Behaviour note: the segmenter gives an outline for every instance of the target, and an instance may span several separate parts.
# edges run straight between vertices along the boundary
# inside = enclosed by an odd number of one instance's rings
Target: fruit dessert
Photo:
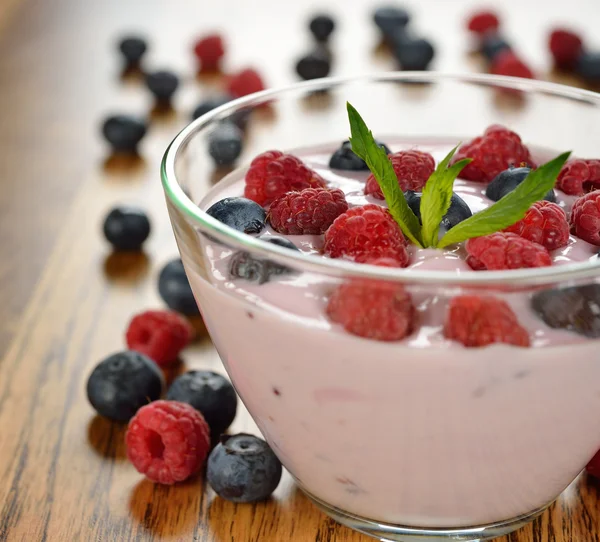
[[[205,269],[183,256],[190,282],[211,336],[237,389],[275,453],[300,484],[314,499],[358,516],[407,526],[454,527],[491,524],[534,513],[558,496],[600,447],[600,367],[598,363],[600,282],[523,286],[509,277],[540,267],[540,275],[555,267],[596,260],[600,239],[600,178],[596,162],[529,146],[507,127],[489,126],[482,135],[464,143],[447,139],[411,141],[388,137],[377,143],[355,109],[349,106],[352,142],[293,151],[270,150],[257,156],[247,168],[234,171],[208,194],[199,206],[209,215],[234,229],[280,247],[279,257],[287,252],[296,258],[266,257],[235,248],[199,232],[197,240],[204,254]],[[342,278],[342,274],[303,268],[302,262],[326,261],[356,262],[366,270],[385,268],[390,279]],[[485,285],[485,275],[497,271],[505,272],[505,281]],[[414,281],[424,271],[445,271],[429,283]],[[558,465],[549,478],[546,465]]]

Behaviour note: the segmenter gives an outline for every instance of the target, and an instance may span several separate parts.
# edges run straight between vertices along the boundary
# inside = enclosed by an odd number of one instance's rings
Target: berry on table
[[[465,201],[454,192],[451,197],[450,207],[440,222],[440,228],[441,232],[445,232],[473,215],[471,210]],[[408,190],[404,195],[409,206],[421,223],[421,217],[420,206],[422,193]]]
[[[231,259],[230,266],[230,274],[232,278],[240,278],[252,282],[263,284],[267,282],[274,276],[291,273],[292,270],[280,264],[267,260],[254,257],[248,252],[241,251],[234,254]],[[258,239],[292,250],[299,251],[299,249],[288,239],[275,236],[263,236]]]
[[[297,157],[274,150],[263,153],[254,158],[246,174],[244,196],[264,206],[269,204],[278,197],[290,191],[298,191],[308,188],[314,188],[325,187],[326,183],[320,175],[308,167]]]
[[[268,215],[268,219],[273,229],[279,233],[290,235],[299,235],[306,234],[319,235],[324,233],[338,216],[348,210],[348,206],[344,192],[338,189],[314,188],[308,188],[298,192],[289,192],[278,198],[271,204]]]
[[[309,23],[309,27],[310,31],[316,40],[320,42],[326,42],[335,29],[335,22],[331,16],[324,14],[319,14],[313,17],[312,17]]]
[[[201,72],[219,71],[221,61],[225,53],[225,48],[223,39],[220,34],[210,34],[198,40],[194,45],[194,53],[199,63]]]
[[[579,35],[567,29],[561,28],[557,28],[551,32],[548,45],[556,66],[562,69],[574,69],[579,59],[583,52],[583,41]]]
[[[576,72],[582,77],[591,82],[596,82],[600,81],[600,52],[583,52],[577,61]]]
[[[198,104],[192,113],[192,120],[195,120],[200,117],[216,108],[228,103],[235,98],[228,93],[222,93],[217,95],[209,97]],[[243,131],[246,128],[250,114],[250,111],[241,109],[232,113],[227,117],[222,120],[225,122],[230,122],[234,124]]]
[[[128,36],[120,40],[118,47],[125,60],[126,65],[132,67],[139,65],[148,48],[147,43],[143,38],[136,36]]]
[[[146,134],[147,128],[146,122],[133,116],[125,115],[117,115],[106,118],[102,126],[102,133],[107,142],[111,145],[113,152],[136,154],[138,146],[140,142]]]
[[[513,190],[526,179],[531,170],[529,167],[519,167],[517,168],[511,167],[497,174],[486,188],[486,196],[493,201],[497,201]],[[552,188],[546,195],[544,200],[552,202],[556,202],[556,195]]]
[[[151,230],[150,222],[147,216],[143,210],[135,207],[119,206],[111,210],[106,217],[103,224],[103,230],[105,238],[111,243],[115,250],[130,251],[139,251],[149,235]]]
[[[570,217],[571,233],[593,245],[600,246],[600,190],[596,190],[585,195],[575,201],[572,208]]]
[[[227,197],[213,204],[206,212],[209,215],[230,227],[239,231],[249,234],[260,233],[264,228],[266,224],[266,211],[257,203],[249,199],[241,197]]]
[[[527,212],[524,218],[504,230],[504,231],[514,233],[523,238],[543,246],[550,251],[558,249],[567,245],[569,241],[569,225],[565,211],[558,204],[545,201],[538,201],[533,204]]]
[[[449,305],[444,328],[445,337],[459,342],[468,347],[480,347],[495,343],[504,343],[524,347],[529,346],[530,342],[528,333],[520,324],[515,314],[507,303],[497,298],[485,296],[464,295],[455,297],[451,300]]]
[[[435,50],[432,44],[428,39],[421,38],[415,39],[407,39],[400,42],[396,41],[396,46],[394,50],[395,57],[403,70],[408,71],[422,71],[427,70],[435,55]]]
[[[383,6],[376,9],[373,14],[373,19],[375,23],[384,36],[385,37],[389,37],[398,29],[406,27],[410,20],[410,17],[407,11],[403,8],[391,5]]]
[[[229,166],[235,163],[242,151],[243,145],[243,133],[241,129],[232,122],[221,122],[212,131],[208,137],[208,151],[217,166]]]
[[[279,460],[264,440],[252,435],[242,433],[232,436],[223,436],[220,443],[214,448],[209,457],[207,467],[207,480],[212,489],[221,497],[232,502],[243,503],[255,502],[267,499],[274,492],[280,481],[282,474],[282,466]]]
[[[130,422],[125,438],[128,458],[136,469],[151,481],[168,485],[183,481],[199,471],[206,459],[210,448],[210,433],[208,425],[200,413],[188,404],[172,401],[159,400],[142,407]]]
[[[261,91],[265,89],[265,85],[261,77],[256,70],[248,68],[234,74],[229,79],[227,85],[227,91],[233,96],[237,98],[250,94]]]
[[[322,49],[317,49],[312,52],[300,58],[297,62],[295,68],[298,75],[305,80],[310,80],[327,77],[329,75],[331,68],[330,56],[328,52]]]
[[[500,25],[500,20],[496,13],[486,10],[484,11],[479,11],[472,14],[467,21],[467,29],[471,32],[481,37],[486,34],[498,32]]]
[[[179,354],[190,342],[194,335],[194,331],[190,323],[183,317],[175,312],[163,310],[149,310],[136,315],[131,320],[126,332],[126,341],[128,348],[144,354],[160,366],[167,366],[177,361]]]
[[[435,161],[432,155],[428,153],[416,150],[408,150],[390,154],[389,158],[392,164],[397,177],[400,188],[404,191],[421,191],[429,178],[435,169]],[[364,193],[377,199],[384,200],[384,195],[374,175],[370,174],[365,184]]]
[[[209,426],[211,435],[213,439],[221,435],[231,424],[235,417],[237,409],[237,395],[231,383],[223,376],[212,371],[204,370],[195,370],[184,373],[175,379],[168,390],[166,399],[186,403],[190,405],[201,413]]]
[[[366,163],[352,151],[352,147],[350,141],[345,141],[333,154],[330,159],[329,164],[329,168],[351,171],[366,171],[369,169]],[[387,155],[391,154],[391,150],[383,143],[379,141],[376,141],[377,145],[384,148]]]
[[[570,159],[563,167],[557,178],[557,188],[569,195],[582,195],[586,193],[600,188],[600,160],[590,159]]]
[[[199,315],[199,310],[183,266],[181,259],[177,258],[166,264],[162,269],[159,275],[158,284],[158,288],[160,296],[170,309],[185,315],[190,316]]]
[[[475,270],[499,270],[550,266],[552,261],[547,249],[541,245],[523,238],[514,233],[497,232],[486,236],[468,239],[464,245],[468,254],[467,263]]]
[[[179,85],[179,77],[170,71],[162,70],[164,71],[157,71],[146,75],[146,85],[157,101],[163,103],[169,103],[171,100]]]
[[[591,476],[595,478],[600,478],[600,449],[586,466],[586,472]]]
[[[531,69],[510,49],[505,49],[494,56],[494,57],[490,66],[490,74],[509,76],[530,79],[534,79],[535,77]]]
[[[159,399],[164,387],[164,378],[158,366],[150,359],[142,354],[132,351],[124,351],[112,355],[103,360],[94,369],[87,380],[87,397],[92,406],[100,415],[112,420],[120,422],[129,421],[141,407],[152,401]]]
[[[493,61],[501,52],[512,49],[510,44],[502,37],[496,34],[493,34],[484,36],[481,42],[481,52],[489,61]]]

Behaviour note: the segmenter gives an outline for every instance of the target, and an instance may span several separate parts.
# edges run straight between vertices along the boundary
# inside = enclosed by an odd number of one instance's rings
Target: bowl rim
[[[549,94],[553,96],[600,106],[600,94],[586,90],[550,82],[484,74],[466,74],[439,72],[387,72],[352,76],[323,78],[265,90],[235,99],[206,113],[183,128],[166,149],[161,165],[161,180],[166,197],[170,203],[199,229],[231,247],[251,252],[297,270],[338,277],[352,277],[404,282],[412,284],[441,284],[449,286],[482,286],[546,284],[592,277],[600,278],[600,259],[539,268],[497,271],[475,272],[420,270],[416,268],[391,268],[358,263],[348,260],[317,257],[296,252],[258,239],[229,227],[210,216],[191,200],[179,183],[176,174],[176,161],[182,150],[198,132],[223,117],[245,108],[258,106],[283,94],[299,92],[306,94],[330,89],[341,85],[414,82],[428,83],[454,82],[504,88],[537,94]]]

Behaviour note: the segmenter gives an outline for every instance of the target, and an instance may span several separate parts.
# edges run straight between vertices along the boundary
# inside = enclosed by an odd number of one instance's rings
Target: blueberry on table
[[[143,38],[135,36],[129,36],[122,39],[119,43],[119,50],[123,56],[127,65],[130,66],[137,66],[146,52],[148,47],[146,42]]]
[[[427,70],[435,54],[434,46],[428,40],[421,38],[407,40],[395,48],[394,53],[402,69],[408,71],[422,71]]]
[[[230,165],[234,164],[241,154],[243,145],[243,133],[238,126],[231,122],[224,122],[217,125],[213,130],[208,137],[208,151],[217,166]]]
[[[200,117],[216,108],[228,103],[235,98],[228,94],[220,94],[215,96],[210,97],[199,103],[192,113],[192,120],[195,120]],[[233,123],[242,130],[245,130],[250,114],[250,110],[238,110],[233,113],[223,120],[225,121]]]
[[[585,79],[591,81],[600,81],[600,52],[584,52],[579,59],[576,66],[576,72]]]
[[[503,51],[507,50],[511,50],[511,45],[501,36],[494,34],[484,36],[484,37],[481,43],[481,52],[489,61],[493,61],[496,56]]]
[[[486,189],[486,196],[493,201],[497,201],[516,188],[520,184],[523,182],[531,170],[529,167],[520,167],[518,168],[510,168],[498,174],[490,183]],[[551,189],[544,198],[545,201],[556,202],[556,196],[554,190]]]
[[[274,491],[279,484],[282,474],[282,466],[279,460],[264,440],[249,434],[242,433],[232,436],[224,436],[219,444],[214,448],[209,457],[207,467],[207,481],[215,492],[221,497],[232,502],[243,503],[255,502],[267,499]]]
[[[237,409],[237,395],[231,383],[223,376],[212,371],[204,370],[193,370],[185,373],[175,379],[168,390],[167,399],[186,403],[192,406],[202,414],[210,428],[210,432],[213,437],[218,437],[230,426],[235,417]]]
[[[249,252],[241,251],[234,254],[231,259],[230,266],[230,274],[232,278],[238,278],[261,284],[268,282],[272,277],[292,272],[292,270],[275,262],[270,261],[253,257]],[[288,249],[300,251],[292,242],[285,238],[276,236],[262,236],[258,238],[268,242]]]
[[[159,274],[158,285],[159,294],[169,308],[187,316],[199,315],[199,310],[186,274],[182,261],[178,258],[166,264]]]
[[[144,121],[135,117],[127,115],[115,115],[107,118],[102,125],[102,133],[107,142],[111,145],[113,152],[118,153],[125,153],[136,154],[138,146],[145,135],[148,127]]]
[[[395,6],[390,5],[386,6],[382,6],[376,9],[373,14],[373,19],[375,23],[385,37],[389,37],[396,29],[406,27],[410,20],[409,14],[405,9]]]
[[[327,77],[329,75],[331,68],[330,55],[324,50],[318,49],[299,59],[296,64],[296,72],[303,80],[309,80]]]
[[[105,218],[103,226],[103,231],[106,238],[113,246],[115,250],[130,251],[140,250],[143,244],[148,237],[151,230],[150,222],[144,211],[138,208],[125,206],[120,206],[111,210]]]
[[[112,355],[103,360],[94,369],[87,380],[87,397],[92,406],[100,415],[112,420],[122,422],[129,421],[142,406],[160,398],[164,385],[163,375],[157,365],[147,357],[137,352],[131,351],[124,351]]]
[[[221,200],[210,206],[206,213],[217,220],[236,230],[249,234],[258,233],[264,229],[266,222],[266,212],[260,205],[253,201],[243,197],[229,197]]]
[[[329,161],[329,168],[350,171],[367,171],[368,167],[366,163],[352,151],[352,147],[350,141],[346,141],[342,143],[341,147],[334,152]],[[384,143],[377,141],[378,146],[383,146],[387,154],[391,154],[391,150]]]
[[[159,71],[148,74],[146,77],[146,85],[157,101],[164,102],[169,102],[179,86],[179,78],[174,73],[167,71]]]
[[[450,207],[440,222],[440,229],[443,231],[447,231],[461,222],[472,216],[472,212],[466,202],[454,192],[451,197]],[[419,192],[409,191],[404,192],[405,198],[410,208],[421,222],[420,206],[422,194]]]
[[[329,16],[325,14],[319,14],[312,18],[309,23],[309,28],[315,39],[320,42],[326,42],[335,29],[335,21]]]

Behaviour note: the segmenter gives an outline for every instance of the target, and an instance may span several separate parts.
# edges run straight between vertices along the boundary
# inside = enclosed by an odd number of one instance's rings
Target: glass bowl
[[[423,145],[443,143],[448,148],[482,133],[491,123],[506,124],[534,147],[593,158],[600,140],[600,95],[543,82],[479,75],[394,73],[345,79],[325,79],[252,95],[221,107],[196,120],[176,137],[163,158],[162,179],[172,224],[185,268],[208,330],[237,391],[269,444],[300,486],[318,507],[340,522],[381,540],[485,540],[513,531],[540,513],[574,480],[600,446],[600,371],[598,321],[591,322],[588,336],[561,329],[552,329],[530,309],[534,296],[574,287],[574,302],[590,303],[588,314],[598,319],[597,293],[600,268],[596,259],[544,268],[509,271],[475,272],[384,268],[297,252],[230,229],[202,211],[226,195],[241,195],[237,184],[254,155],[274,148],[309,155],[312,149],[331,151],[350,136],[345,101],[353,103],[377,137]],[[327,319],[326,304],[331,292],[347,281],[359,281],[364,287],[404,288],[413,298],[422,327],[407,340],[383,343],[351,335]],[[461,294],[489,295],[508,301],[535,343],[530,349],[502,344],[470,349],[446,340],[428,340],[440,332],[449,299]],[[223,122],[251,114],[239,170],[215,169],[207,149],[212,132]],[[231,279],[228,272],[233,257],[258,265],[254,280],[267,268],[272,278],[263,283]]]

